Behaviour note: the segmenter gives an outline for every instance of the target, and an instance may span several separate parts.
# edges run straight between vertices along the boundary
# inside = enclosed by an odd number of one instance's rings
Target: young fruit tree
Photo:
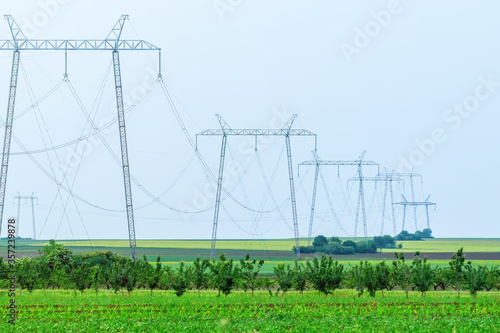
[[[293,277],[294,273],[291,269],[289,264],[287,265],[286,266],[283,262],[275,267],[274,266],[274,270],[276,281],[277,285],[278,283],[279,288],[282,292],[282,297],[284,297],[285,293],[290,289],[292,288],[293,282]]]
[[[302,297],[307,284],[308,274],[306,269],[303,264],[298,262],[296,258],[295,260],[293,270],[293,276],[292,280],[293,288],[301,293]]]
[[[471,261],[468,261],[467,265],[465,265],[464,274],[464,284],[466,288],[475,299],[478,291],[484,290],[486,283],[488,271],[487,267],[483,266],[479,266],[476,268],[473,267]]]
[[[398,260],[394,260],[392,264],[392,270],[391,274],[394,281],[401,289],[405,291],[407,299],[408,298],[408,294],[411,283],[411,267],[406,264],[404,256],[402,252],[400,253],[395,252],[395,258]]]
[[[204,259],[202,260],[198,257],[194,260],[193,265],[193,281],[192,281],[199,294],[201,289],[205,289],[206,290],[208,288],[209,276],[208,270],[210,263],[208,259]]]
[[[233,259],[227,260],[226,256],[222,253],[220,253],[218,262],[213,259],[212,260],[209,267],[211,272],[211,278],[212,284],[218,291],[218,296],[220,296],[221,292],[226,296],[230,294],[238,277],[239,270],[237,266],[233,264]]]
[[[242,289],[246,291],[246,290],[250,289],[253,297],[254,291],[257,287],[257,283],[258,275],[264,263],[264,260],[257,261],[256,259],[250,260],[250,257],[247,253],[245,259],[240,259],[240,282]]]
[[[453,256],[451,261],[449,263],[451,272],[450,277],[450,284],[458,293],[458,298],[460,298],[460,293],[463,288],[464,280],[464,268],[465,256],[463,252],[463,248],[460,248]]]
[[[426,293],[430,288],[433,283],[434,273],[431,267],[427,262],[427,258],[421,259],[419,250],[417,251],[414,258],[412,262],[411,270],[412,276],[412,282],[415,287],[422,293],[422,297],[425,297]]]

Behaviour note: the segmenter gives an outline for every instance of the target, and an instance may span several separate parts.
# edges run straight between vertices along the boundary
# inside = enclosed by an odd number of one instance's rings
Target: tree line
[[[478,291],[485,290],[500,289],[500,271],[499,267],[475,266],[470,261],[466,262],[462,247],[454,254],[447,267],[433,267],[417,251],[411,261],[407,261],[402,253],[395,253],[395,259],[389,264],[384,261],[377,263],[366,261],[353,265],[343,265],[329,256],[316,257],[304,262],[296,261],[292,264],[279,263],[274,269],[274,274],[268,275],[260,273],[265,260],[251,259],[248,255],[237,262],[221,253],[217,260],[212,260],[196,258],[190,266],[183,262],[175,269],[170,266],[161,264],[159,256],[153,265],[144,257],[136,261],[111,252],[96,251],[76,256],[67,248],[51,240],[49,244],[39,251],[40,257],[16,259],[14,266],[18,288],[31,292],[36,289],[73,289],[82,293],[89,289],[96,293],[104,289],[131,293],[135,289],[158,290],[173,290],[177,296],[181,296],[188,290],[216,290],[219,295],[227,295],[236,289],[252,293],[256,290],[266,290],[272,296],[283,295],[292,289],[302,293],[306,290],[316,290],[320,296],[332,294],[338,289],[355,289],[360,297],[365,292],[374,297],[378,291],[403,290],[408,298],[409,290],[421,292],[423,298],[428,290],[456,290],[459,298],[462,291],[469,291],[474,298]],[[0,257],[0,288],[6,288],[10,282],[9,268],[6,262]]]
[[[433,238],[432,234],[432,230],[427,228],[421,231],[417,231],[412,234],[405,230],[393,238],[391,235],[375,236],[372,240],[360,241],[347,240],[343,241],[338,237],[332,237],[328,238],[323,235],[316,236],[310,246],[300,246],[300,253],[319,253],[339,255],[344,255],[360,253],[376,253],[377,249],[388,248],[402,248],[402,244],[396,245],[396,240],[421,240],[425,238]],[[294,246],[291,251],[296,252],[296,247]]]

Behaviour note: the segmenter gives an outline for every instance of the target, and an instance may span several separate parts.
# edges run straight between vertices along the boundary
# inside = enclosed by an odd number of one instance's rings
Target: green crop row
[[[357,298],[354,290],[343,290],[336,293],[334,297],[319,297],[313,292],[306,292],[303,296],[294,291],[283,298],[271,296],[264,292],[256,292],[253,298],[249,293],[239,292],[220,298],[214,291],[188,292],[181,298],[173,297],[172,292],[157,292],[152,296],[143,291],[138,291],[129,296],[124,297],[103,291],[97,295],[89,293],[75,298],[71,291],[39,291],[18,297],[19,306],[15,327],[7,324],[7,308],[2,308],[0,327],[0,332],[221,332],[436,332],[497,332],[500,324],[500,296],[499,292],[480,293],[476,299],[464,297],[459,300],[449,292],[430,292],[425,300],[411,292],[408,300],[402,292],[394,291],[374,298],[366,296]],[[6,305],[7,295],[2,292],[0,299]]]

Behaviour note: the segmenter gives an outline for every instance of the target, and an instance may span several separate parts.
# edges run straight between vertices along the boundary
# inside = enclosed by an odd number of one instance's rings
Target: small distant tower
[[[19,192],[18,191],[18,196],[14,197],[14,201],[17,200],[18,202],[18,207],[16,225],[16,233],[15,235],[17,239],[19,233],[20,219],[20,212],[21,200],[25,200],[25,205],[29,200],[31,203],[32,216],[33,232],[33,239],[36,240],[35,218],[34,203],[35,199],[36,200],[38,205],[38,198],[34,196],[33,192],[31,196],[21,196]]]

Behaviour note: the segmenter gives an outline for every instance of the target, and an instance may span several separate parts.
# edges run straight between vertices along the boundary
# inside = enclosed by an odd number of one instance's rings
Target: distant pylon
[[[36,200],[38,205],[38,198],[34,196],[33,192],[31,196],[21,196],[19,192],[18,191],[18,196],[14,197],[14,200],[18,200],[17,222],[16,235],[16,239],[19,233],[19,229],[20,223],[19,225],[20,219],[20,206],[21,200],[25,200],[25,205],[28,200],[32,201],[31,202],[32,217],[33,231],[33,239],[36,240],[35,216],[34,207],[34,200]]]

